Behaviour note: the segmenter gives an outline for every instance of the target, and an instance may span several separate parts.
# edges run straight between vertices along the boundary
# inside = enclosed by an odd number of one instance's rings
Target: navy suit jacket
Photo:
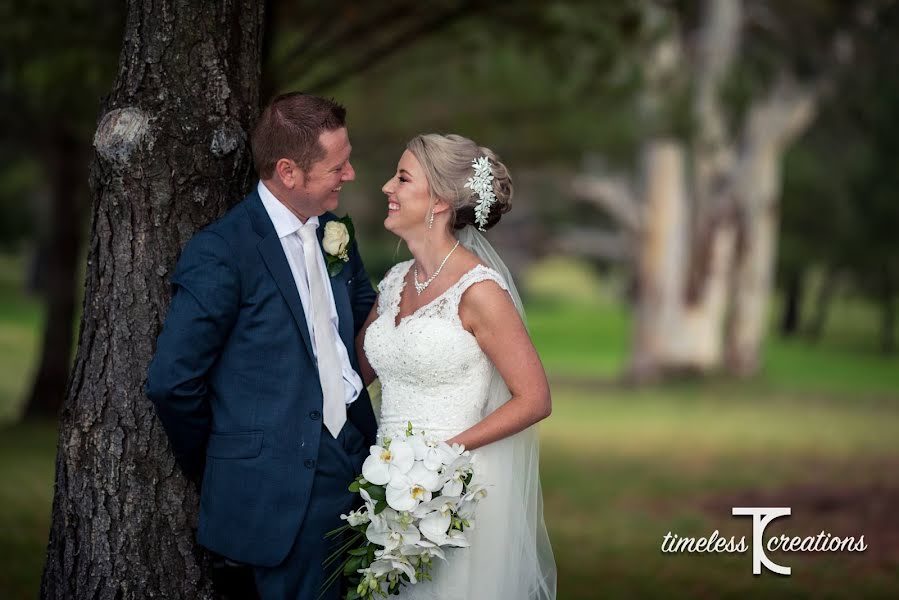
[[[322,393],[302,303],[280,240],[256,190],[220,219],[196,234],[186,245],[172,275],[173,297],[149,370],[146,392],[155,406],[179,466],[192,477],[202,476],[198,539],[202,545],[229,558],[259,566],[276,566],[288,553],[302,524],[312,487],[322,431]],[[342,271],[330,279],[339,321],[339,332],[355,370],[359,370],[354,341],[376,298],[354,242]],[[377,425],[366,390],[348,409],[348,419],[373,444]],[[319,243],[326,223],[336,217],[328,212],[320,218]]]

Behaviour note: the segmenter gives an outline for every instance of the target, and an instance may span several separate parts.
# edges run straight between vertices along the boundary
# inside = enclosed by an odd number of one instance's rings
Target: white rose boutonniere
[[[328,222],[324,228],[322,244],[325,254],[329,276],[334,277],[342,270],[344,263],[348,262],[349,258],[348,252],[354,236],[354,227],[348,214],[342,218]]]

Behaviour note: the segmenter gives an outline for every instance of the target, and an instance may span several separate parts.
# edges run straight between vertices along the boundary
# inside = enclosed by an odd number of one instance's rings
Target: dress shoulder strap
[[[463,275],[457,283],[453,287],[449,295],[454,312],[458,312],[458,307],[462,297],[467,290],[473,285],[485,281],[495,281],[500,287],[508,292],[508,288],[503,278],[493,269],[484,265],[479,264]]]

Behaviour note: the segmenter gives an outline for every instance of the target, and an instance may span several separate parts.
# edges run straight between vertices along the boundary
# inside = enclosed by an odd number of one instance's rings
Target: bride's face
[[[384,222],[385,228],[394,233],[403,237],[417,230],[426,228],[430,201],[429,188],[424,171],[419,162],[412,153],[407,150],[403,154],[398,164],[396,174],[383,185],[382,190],[387,196],[388,207],[387,216]]]

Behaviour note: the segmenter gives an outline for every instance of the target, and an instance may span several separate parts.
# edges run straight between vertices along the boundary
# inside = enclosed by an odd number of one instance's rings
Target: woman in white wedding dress
[[[466,532],[472,546],[448,551],[447,562],[435,561],[431,580],[404,588],[399,598],[418,600],[546,600],[556,598],[556,570],[543,519],[536,424],[551,413],[551,400],[545,372],[524,324],[520,300],[507,269],[478,229],[490,229],[511,206],[512,184],[508,171],[492,151],[458,135],[421,135],[409,142],[394,175],[383,187],[389,207],[385,227],[405,241],[414,258],[394,266],[379,285],[379,297],[357,339],[365,384],[379,377],[382,391],[378,438],[403,436],[407,423],[464,446],[477,456],[477,479],[487,486],[488,496],[478,504],[474,526]]]

